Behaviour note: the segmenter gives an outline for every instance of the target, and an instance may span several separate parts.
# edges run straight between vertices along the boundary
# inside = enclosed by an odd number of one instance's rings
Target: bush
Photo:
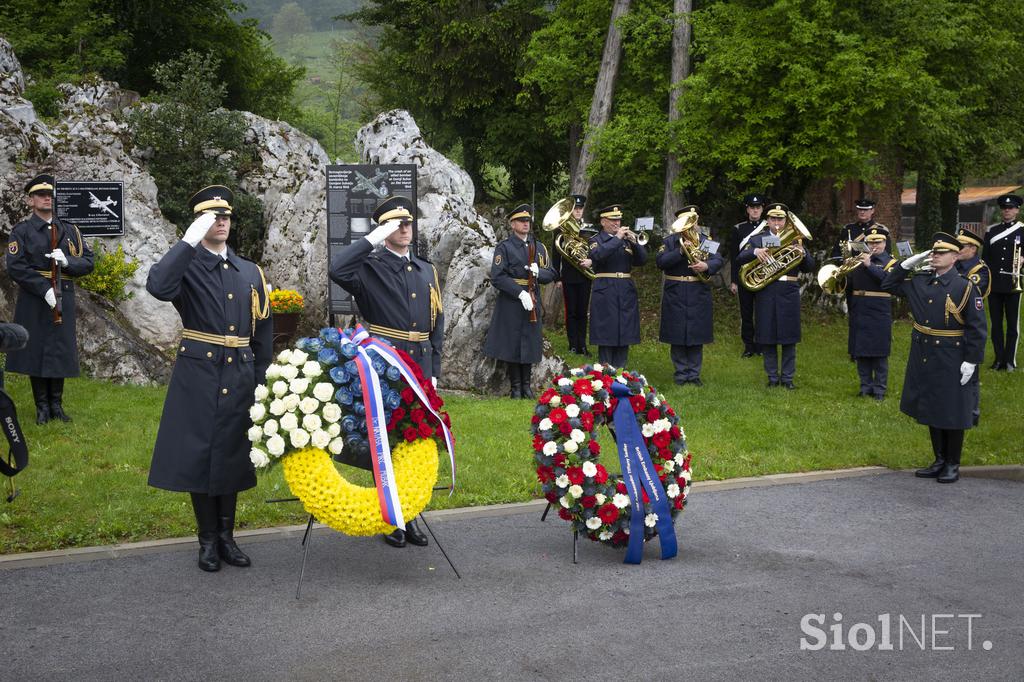
[[[115,305],[134,297],[134,292],[125,290],[126,284],[134,275],[141,264],[139,260],[126,257],[122,245],[118,244],[117,248],[113,251],[108,251],[99,244],[95,252],[95,267],[92,273],[79,279],[79,286],[102,296]]]

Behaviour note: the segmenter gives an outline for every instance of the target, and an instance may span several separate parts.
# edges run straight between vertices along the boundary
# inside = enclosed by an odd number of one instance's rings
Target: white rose
[[[551,399],[549,404],[553,407],[555,407],[561,404],[561,400],[560,396],[556,395],[551,398]]]
[[[684,453],[680,452],[675,455],[674,460],[676,464],[682,467],[684,463],[685,459]]]
[[[302,367],[302,371],[303,375],[310,378],[314,378],[322,374],[322,370],[318,361],[308,361]]]
[[[262,468],[268,465],[270,461],[268,455],[258,448],[252,448],[249,455],[250,460],[255,467]]]
[[[337,455],[341,453],[343,449],[344,444],[343,439],[339,438],[334,438],[329,445],[329,449],[332,454]]]
[[[266,409],[262,403],[256,403],[250,407],[249,414],[251,421],[258,422],[264,419],[266,415]]]
[[[303,429],[295,428],[289,434],[290,441],[293,447],[298,448],[304,447],[309,443],[310,437],[309,433]]]
[[[286,365],[290,362],[291,354],[291,349],[284,349],[278,354],[277,359],[278,362]]]
[[[316,384],[313,389],[313,396],[318,400],[322,402],[326,402],[331,399],[334,394],[333,384],[321,382]]]
[[[260,441],[263,435],[263,429],[258,425],[254,425],[248,429],[247,435],[250,442],[255,443]]]
[[[590,395],[584,395],[580,397],[580,401],[589,406],[594,405],[594,398]]]
[[[266,372],[266,380],[268,383],[279,377],[281,368],[280,365],[274,364],[270,364]]]
[[[671,429],[671,425],[670,421],[666,418],[660,418],[654,422],[657,432],[665,431],[669,431]]]
[[[620,493],[616,493],[613,497],[612,502],[614,506],[620,509],[623,509],[630,506],[630,502],[629,497],[625,494]]]
[[[294,379],[298,376],[298,369],[292,365],[284,365],[281,370],[281,378],[287,381],[290,381]]]
[[[642,433],[645,438],[651,438],[655,433],[655,428],[653,423],[644,423],[641,428]]]
[[[599,506],[604,504],[606,502],[607,498],[603,493],[597,493],[595,496],[596,501]]]
[[[570,480],[566,474],[562,474],[555,479],[555,484],[560,488],[567,488],[570,484]]]
[[[341,430],[340,424],[336,423],[331,423],[327,428],[327,432],[332,438],[337,436],[340,434]]]
[[[290,381],[288,387],[291,393],[301,396],[305,394],[309,387],[309,380],[304,378],[297,378]]]
[[[320,405],[319,401],[312,397],[304,397],[299,404],[299,408],[304,414],[309,415],[319,410]]]
[[[604,389],[604,385],[603,381],[599,380],[593,380],[591,383],[592,388],[596,391]]]
[[[279,426],[277,420],[269,419],[263,426],[264,435],[265,434],[269,436],[277,433]]]
[[[566,413],[569,418],[575,418],[579,415],[580,411],[579,406],[575,404],[568,404],[565,409]]]
[[[288,362],[294,367],[298,368],[304,365],[308,359],[309,356],[304,352],[299,350],[293,350]]]
[[[552,456],[557,453],[557,444],[553,441],[549,441],[544,444],[542,451],[546,456]]]
[[[575,484],[570,486],[568,490],[568,494],[575,498],[582,497],[583,493],[583,489],[579,484]]]
[[[317,429],[313,431],[310,439],[313,447],[321,449],[325,449],[329,444],[331,440],[331,436],[325,431]]]
[[[270,413],[276,416],[280,416],[286,412],[286,409],[283,401],[279,399],[275,399],[270,403],[269,408]]]
[[[672,459],[664,460],[663,466],[664,470],[669,472],[673,471],[675,467],[675,463]]]
[[[582,430],[578,429],[573,429],[570,434],[570,438],[577,443],[582,444],[586,438],[586,434]]]
[[[342,413],[340,406],[333,402],[329,402],[324,405],[322,412],[322,416],[327,422],[334,423],[340,420]]]
[[[566,441],[563,445],[563,450],[567,453],[575,453],[578,449],[578,445],[576,441],[570,439]]]
[[[602,525],[601,519],[595,516],[590,518],[586,520],[586,525],[588,529],[595,530]]]
[[[658,517],[656,513],[650,513],[645,516],[644,522],[646,526],[651,528],[655,527]]]
[[[591,461],[587,461],[582,464],[582,470],[585,476],[590,477],[594,477],[597,472],[597,468],[595,464]]]
[[[567,378],[562,378],[558,380],[558,385],[561,386],[570,386],[572,385],[572,381]]]
[[[288,383],[282,380],[278,380],[272,385],[272,389],[275,396],[280,397],[284,395],[288,392]]]
[[[666,493],[669,498],[674,498],[678,496],[680,492],[680,489],[678,485],[672,482],[666,489]]]
[[[289,394],[282,399],[283,404],[286,411],[290,412],[294,412],[298,407],[301,399],[300,396],[293,394]]]
[[[549,418],[545,418],[540,421],[538,426],[539,430],[544,431],[549,430],[553,428],[553,422]]]
[[[599,539],[602,541],[606,541],[610,540],[613,536],[612,532],[608,530],[603,530],[599,535]]]
[[[684,470],[682,474],[681,473],[681,477],[689,483],[692,479],[691,471],[689,470]]]
[[[603,365],[599,364],[600,363],[595,363],[593,366],[593,370],[599,372],[600,372],[604,369]]]
[[[297,416],[293,413],[287,413],[282,416],[280,420],[280,427],[286,432],[290,432],[298,427],[298,421]]]
[[[269,453],[274,456],[278,457],[282,455],[286,444],[283,438],[279,435],[274,435],[267,441],[266,445]]]
[[[303,428],[311,432],[321,429],[321,420],[319,416],[315,414],[307,414],[303,417],[302,424]],[[320,445],[315,447],[321,447]]]
[[[562,496],[559,500],[562,507],[567,508],[571,506],[572,500],[567,496]]]
[[[254,397],[255,401],[261,402],[265,400],[269,395],[269,391],[266,385],[261,384],[255,387],[254,393]]]

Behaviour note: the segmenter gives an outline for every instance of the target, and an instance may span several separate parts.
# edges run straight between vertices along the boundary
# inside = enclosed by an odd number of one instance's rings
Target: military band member
[[[591,279],[564,258],[556,247],[552,252],[552,266],[557,274],[557,282],[561,284],[565,311],[565,323],[570,352],[589,357],[589,350],[586,345],[587,319],[592,283]],[[583,225],[583,218],[586,196],[579,194],[574,194],[573,217]],[[581,262],[582,267],[591,267],[592,261],[588,257]],[[593,232],[584,228],[580,230],[585,239],[588,235],[583,232]]]
[[[860,382],[860,396],[869,396],[879,401],[883,400],[887,392],[888,360],[891,350],[892,326],[892,298],[890,293],[882,290],[881,283],[886,273],[898,263],[886,249],[888,232],[884,226],[872,225],[863,237],[871,251],[860,254],[861,265],[848,273],[846,289],[849,319],[848,351],[851,358],[855,361]]]
[[[860,198],[855,201],[856,221],[845,225],[840,232],[839,238],[830,255],[830,260],[843,260],[842,245],[849,241],[862,241],[870,228],[875,225],[874,216],[876,203],[873,199],[865,198]],[[886,247],[888,247],[888,229],[883,225],[879,225],[886,229],[887,237]]]
[[[957,273],[954,264],[961,246],[954,236],[942,232],[934,234],[931,251],[915,255],[890,269],[882,283],[882,288],[908,299],[914,322],[900,408],[902,412],[928,426],[935,459],[931,465],[916,472],[917,477],[936,478],[941,484],[958,481],[964,430],[977,425],[979,417],[979,384],[977,366],[983,360],[986,332],[983,298],[975,286]],[[908,278],[909,273],[927,258],[932,268]]]
[[[690,384],[702,386],[701,374],[703,345],[713,342],[713,302],[708,277],[717,273],[723,266],[723,259],[717,252],[711,253],[701,249],[706,256],[692,263],[683,248],[682,234],[674,233],[666,237],[656,256],[656,266],[664,272],[659,341],[671,345],[670,356],[674,366],[674,380],[677,385]],[[676,211],[676,218],[691,210],[697,213],[697,207],[690,205]],[[709,240],[701,233],[698,246],[701,247]]]
[[[991,290],[991,273],[987,265],[980,257],[979,253],[984,239],[971,229],[965,226],[958,229],[957,238],[961,245],[955,266],[958,272],[976,286],[982,297],[987,299]]]
[[[755,321],[754,316],[754,294],[739,283],[739,264],[737,256],[745,247],[750,235],[761,229],[765,229],[766,222],[762,220],[765,200],[762,194],[747,194],[744,200],[747,220],[735,225],[732,231],[730,249],[730,292],[738,297],[741,321],[741,336],[744,346],[742,357],[746,358],[760,354],[760,349],[754,340]]]
[[[440,376],[444,336],[444,322],[439,281],[436,269],[430,262],[413,254],[410,248],[413,237],[413,200],[403,197],[389,197],[379,204],[371,218],[378,227],[335,254],[329,277],[353,296],[371,334],[383,338],[415,359],[424,375],[430,378],[435,387]],[[405,530],[398,528],[382,537],[387,544],[400,548],[408,543],[418,546],[427,546],[428,538],[419,528],[415,519],[408,519]]]
[[[181,317],[183,330],[153,453],[148,485],[166,490],[190,493],[198,528],[200,569],[217,572],[222,562],[245,568],[251,563],[233,539],[237,493],[257,485],[246,431],[253,425],[248,415],[256,385],[263,383],[272,355],[272,326],[268,291],[261,267],[235,254],[227,244],[231,226],[233,193],[226,187],[214,184],[199,191],[188,201],[196,218],[182,237],[149,271],[146,290],[158,300],[171,302]]]
[[[619,203],[598,210],[601,231],[589,240],[591,258],[596,275],[591,297],[590,312],[591,327],[590,342],[599,346],[599,362],[623,369],[628,361],[629,346],[640,342],[640,326],[638,294],[630,273],[634,266],[641,266],[646,262],[647,254],[645,247],[637,242],[635,233],[621,225],[622,207]]]
[[[782,386],[790,391],[796,387],[793,382],[796,366],[796,344],[801,340],[800,294],[799,278],[794,272],[811,272],[814,268],[814,259],[806,247],[802,245],[803,257],[798,266],[785,275],[779,277],[755,293],[755,340],[761,347],[769,387]],[[767,230],[753,235],[738,256],[739,264],[743,265],[756,259],[764,263],[773,259],[773,249],[762,246],[766,238],[777,237],[786,223],[787,207],[779,202],[767,206]],[[781,372],[779,365],[779,347],[781,347]]]
[[[554,281],[557,275],[550,266],[546,248],[531,235],[532,207],[528,204],[521,204],[510,213],[509,220],[512,234],[495,247],[491,271],[491,284],[499,291],[483,349],[484,356],[506,362],[510,386],[510,398],[535,398],[531,385],[533,364],[540,362],[542,355],[542,318],[540,285]]]
[[[988,299],[991,319],[991,337],[995,358],[991,368],[996,370],[1011,371],[1016,367],[1016,352],[1019,333],[1020,287],[1021,280],[1010,273],[1020,272],[1021,263],[1012,261],[1014,252],[1021,253],[1024,248],[1024,224],[1018,220],[1021,205],[1024,200],[1020,196],[1008,194],[999,197],[998,202],[1002,215],[1002,222],[989,226],[985,235],[982,258],[991,270],[991,292]]]
[[[51,420],[71,421],[71,417],[64,411],[62,401],[65,378],[79,376],[79,361],[76,336],[75,279],[93,272],[95,257],[76,226],[63,223],[53,215],[54,177],[43,173],[26,184],[27,203],[33,214],[12,228],[6,259],[7,271],[19,288],[13,321],[23,326],[29,333],[29,342],[23,349],[9,352],[6,358],[6,370],[29,375],[36,409],[36,422],[41,425]],[[54,262],[60,267],[60,322],[56,321],[54,310],[59,303],[51,278],[51,267]],[[58,245],[53,248],[53,231]]]

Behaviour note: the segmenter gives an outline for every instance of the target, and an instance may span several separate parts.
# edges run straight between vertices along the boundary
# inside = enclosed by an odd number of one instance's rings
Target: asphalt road
[[[828,481],[701,493],[698,485],[677,528],[681,551],[676,559],[661,562],[656,541],[648,545],[642,566],[622,565],[622,553],[587,542],[573,565],[569,526],[552,515],[543,524],[535,511],[486,518],[435,517],[431,525],[464,577],[457,579],[435,547],[391,549],[377,539],[348,538],[326,530],[315,532],[300,599],[294,598],[301,551],[296,537],[244,544],[255,566],[206,574],[196,568],[194,547],[122,558],[0,571],[0,679],[174,679],[330,680],[883,679],[1024,679],[1024,483],[969,478],[947,487],[900,472]],[[831,650],[834,628],[845,650]]]

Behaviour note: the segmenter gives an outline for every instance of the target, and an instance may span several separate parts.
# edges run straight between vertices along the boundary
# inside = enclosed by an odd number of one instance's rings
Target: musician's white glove
[[[181,239],[193,247],[198,246],[216,221],[216,215],[212,213],[201,213],[191,224]]]
[[[436,390],[437,386],[437,377],[431,377],[431,382],[434,389]]]
[[[963,362],[960,367],[960,372],[961,376],[960,383],[962,385],[966,385],[975,371],[976,365],[968,362]]]
[[[46,291],[44,295],[44,299],[47,303],[51,309],[56,308],[56,296],[53,289],[49,287]]]
[[[533,301],[529,293],[525,290],[520,292],[518,297],[524,309],[529,312],[533,310],[534,306]]]
[[[534,277],[537,277],[539,273],[539,268],[537,263],[533,262],[526,266],[524,266],[527,271],[532,273]]]
[[[55,260],[60,267],[65,267],[69,264],[67,258],[61,249],[56,249],[50,253],[44,254],[49,258]]]
[[[381,224],[368,234],[366,235],[366,239],[375,247],[386,240],[385,239],[399,229],[401,222],[399,219],[390,219]]]
[[[900,265],[903,269],[908,271],[912,270],[930,257],[931,250],[916,254],[902,261]]]

